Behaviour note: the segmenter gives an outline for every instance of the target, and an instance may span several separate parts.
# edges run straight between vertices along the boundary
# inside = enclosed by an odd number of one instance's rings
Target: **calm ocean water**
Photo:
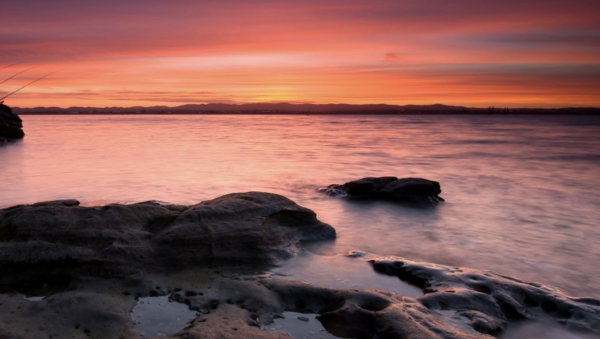
[[[26,136],[23,141],[0,148],[0,207],[53,199],[76,198],[88,205],[153,200],[185,204],[192,204],[229,193],[256,190],[282,194],[316,211],[320,219],[333,225],[338,231],[337,241],[312,245],[308,249],[317,256],[331,256],[357,250],[383,255],[395,255],[417,260],[484,269],[558,287],[568,294],[600,298],[600,197],[600,117],[420,116],[181,116],[126,116],[22,116]],[[436,208],[418,209],[382,202],[351,202],[328,197],[316,192],[318,187],[365,177],[390,175],[401,177],[417,176],[440,181],[446,202]]]

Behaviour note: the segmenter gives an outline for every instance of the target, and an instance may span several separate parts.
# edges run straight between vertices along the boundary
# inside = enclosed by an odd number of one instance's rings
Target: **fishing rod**
[[[24,63],[22,62],[18,62],[10,65],[6,66],[5,66],[1,68],[0,69],[0,70],[4,69],[20,64]]]
[[[10,77],[6,79],[1,82],[0,83],[1,84],[2,84],[11,79],[25,72],[34,68],[36,67],[31,67],[33,68],[26,69],[17,73]]]
[[[49,76],[57,72],[52,72],[37,79],[23,86],[16,90],[1,98],[0,97],[0,101],[1,101],[12,95],[16,93],[22,89],[32,84]]]

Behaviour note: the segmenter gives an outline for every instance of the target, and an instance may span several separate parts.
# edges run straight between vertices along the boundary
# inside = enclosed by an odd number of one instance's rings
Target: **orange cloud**
[[[600,70],[600,23],[597,19],[600,3],[594,0],[547,0],[488,2],[469,0],[415,2],[376,0],[368,2],[354,0],[288,1],[265,0],[250,2],[238,0],[212,1],[123,1],[110,0],[93,3],[71,0],[23,0],[3,5],[3,25],[12,29],[0,32],[0,80],[27,68],[37,67],[0,85],[0,93],[7,93],[46,73],[59,72],[10,97],[8,103],[14,106],[105,106],[268,101],[426,104],[439,102],[472,106],[565,106],[600,106]],[[24,64],[1,69],[18,61]]]

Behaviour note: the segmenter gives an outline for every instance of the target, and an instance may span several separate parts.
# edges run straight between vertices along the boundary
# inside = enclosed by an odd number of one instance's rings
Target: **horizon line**
[[[194,110],[191,106],[216,106],[236,108],[237,107],[242,108],[239,111],[247,111],[243,106],[271,106],[284,105],[292,107],[307,107],[321,108],[330,107],[335,109],[336,105],[338,109],[347,108],[352,108],[356,109],[367,108],[374,108],[381,107],[378,110],[384,111],[389,110],[413,110],[417,109],[454,111],[483,110],[490,110],[490,112],[500,112],[508,110],[566,110],[570,109],[575,110],[600,110],[600,107],[588,106],[570,106],[546,108],[540,107],[521,107],[499,106],[491,105],[484,107],[471,107],[456,105],[450,105],[438,103],[432,104],[407,104],[403,105],[382,103],[372,104],[327,103],[302,103],[280,102],[260,102],[238,103],[191,103],[172,106],[163,105],[145,106],[106,106],[102,107],[96,106],[71,106],[67,107],[49,106],[25,107],[13,106],[12,109],[29,111],[34,110],[68,110],[72,109],[103,110],[160,109],[187,110]],[[288,110],[277,108],[272,110],[284,112]],[[229,109],[229,111],[238,111],[238,109]],[[271,109],[266,108],[258,110],[271,110]],[[299,111],[297,110],[290,110],[288,111]],[[257,111],[254,109],[249,111]]]

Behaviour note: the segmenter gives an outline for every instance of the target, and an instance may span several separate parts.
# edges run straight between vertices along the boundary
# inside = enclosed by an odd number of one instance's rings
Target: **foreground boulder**
[[[299,241],[335,239],[335,230],[330,226],[318,220],[314,212],[280,195],[256,192],[227,195],[191,206],[171,205],[162,205],[155,202],[147,202],[128,205],[114,204],[97,207],[80,207],[76,200],[65,200],[18,206],[0,210],[0,269],[3,273],[0,282],[6,279],[18,284],[8,273],[10,272],[26,281],[47,273],[58,277],[62,275],[85,274],[97,276],[125,275],[154,268],[183,266],[189,264],[210,264],[221,261],[237,263],[273,264],[295,255]]]
[[[24,133],[22,129],[22,121],[17,115],[12,113],[12,111],[10,107],[3,104],[3,102],[0,102],[0,146],[12,141],[24,138]]]
[[[329,195],[362,200],[388,200],[409,203],[415,203],[419,204],[424,203],[436,203],[445,200],[438,195],[442,192],[438,182],[420,178],[399,178],[390,176],[391,177],[367,177],[340,185],[335,183],[319,190]]]

